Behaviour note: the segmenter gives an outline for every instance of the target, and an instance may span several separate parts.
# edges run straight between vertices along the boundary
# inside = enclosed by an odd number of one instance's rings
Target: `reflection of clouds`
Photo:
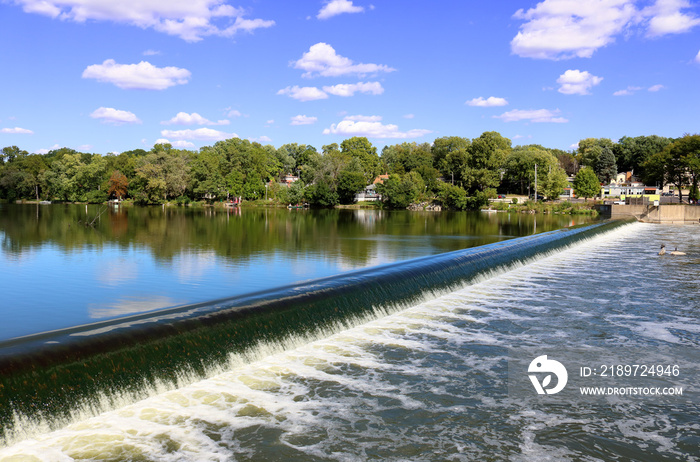
[[[206,272],[211,269],[217,267],[217,257],[215,251],[208,251],[204,252],[181,252],[174,261],[175,270],[181,283],[191,283],[196,280],[201,280]]]
[[[92,318],[103,318],[114,317],[129,314],[150,311],[173,306],[179,304],[176,300],[169,298],[171,297],[153,295],[155,296],[129,297],[118,300],[113,303],[108,305],[96,304],[90,304],[88,307],[89,316]]]
[[[97,267],[96,279],[106,286],[116,286],[128,280],[136,279],[138,274],[138,264],[132,259],[120,258],[116,258],[111,260],[106,264]]]

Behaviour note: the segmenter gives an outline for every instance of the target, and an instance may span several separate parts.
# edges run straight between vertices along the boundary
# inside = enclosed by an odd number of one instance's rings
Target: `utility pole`
[[[535,164],[535,179],[534,196],[534,201],[537,202],[537,164]]]

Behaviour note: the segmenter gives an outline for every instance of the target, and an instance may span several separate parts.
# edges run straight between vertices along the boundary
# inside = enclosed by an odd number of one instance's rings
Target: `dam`
[[[624,222],[607,222],[529,236],[357,270],[278,288],[43,332],[4,341],[1,346],[3,443],[0,461],[20,457],[44,460],[365,460],[369,459],[460,460],[556,458],[563,460],[595,459],[676,460],[697,453],[699,430],[693,427],[700,413],[691,387],[699,372],[686,364],[700,343],[697,319],[700,242],[692,226],[665,226]],[[508,394],[508,356],[513,349],[530,348],[612,351],[622,348],[666,352],[666,363],[685,361],[679,384],[687,388],[683,399],[672,404],[635,400],[538,406]],[[663,258],[656,255],[660,242],[687,250],[684,258]]]

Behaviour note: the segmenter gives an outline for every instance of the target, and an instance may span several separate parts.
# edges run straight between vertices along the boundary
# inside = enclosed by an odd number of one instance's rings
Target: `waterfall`
[[[280,342],[290,338],[308,338],[349,327],[368,317],[388,313],[441,295],[627,224],[617,221],[561,230],[499,242],[493,244],[355,271],[248,295],[183,306],[117,319],[32,335],[0,342],[0,424],[5,440],[25,422],[41,420],[53,428],[63,424],[78,413],[98,413],[109,407],[111,402],[121,399],[140,399],[156,389],[173,388],[226,369],[232,355],[254,350],[260,344]]]

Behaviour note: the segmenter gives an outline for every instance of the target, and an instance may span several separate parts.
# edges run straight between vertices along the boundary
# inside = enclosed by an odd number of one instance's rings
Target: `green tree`
[[[355,202],[355,194],[360,191],[367,185],[365,177],[362,170],[362,166],[357,158],[353,158],[344,169],[339,172],[337,179],[337,191],[340,204],[350,204]]]
[[[662,137],[654,135],[648,136],[628,137],[623,135],[613,147],[613,152],[615,156],[617,164],[617,171],[622,172],[634,171],[632,172],[647,184],[655,184],[663,182],[663,178],[645,169],[644,165],[653,155],[660,152],[674,141],[670,138]]]
[[[365,177],[366,183],[372,182],[380,172],[379,170],[380,162],[376,147],[373,146],[366,137],[352,137],[341,142],[341,152],[350,158],[356,158],[360,161]]]
[[[445,180],[458,185],[462,183],[461,173],[466,161],[471,142],[465,138],[453,136],[449,137],[435,138],[431,151],[433,155],[433,165],[442,175]]]
[[[438,189],[438,196],[443,205],[448,208],[458,210],[466,210],[468,206],[468,199],[467,192],[462,188],[456,185],[452,185],[451,183],[440,183]]]
[[[597,174],[602,183],[609,184],[612,179],[617,175],[617,170],[616,161],[613,153],[611,149],[604,148],[606,149],[602,149],[600,155],[598,159],[598,167]]]
[[[574,192],[579,197],[583,197],[586,199],[597,196],[600,192],[600,183],[598,177],[592,169],[588,167],[583,167],[578,172],[574,180]]]
[[[382,200],[384,204],[393,209],[405,209],[412,203],[416,202],[421,194],[424,192],[425,186],[421,176],[416,172],[410,172],[404,175],[392,174],[382,183],[377,183],[377,192],[382,196]]]
[[[612,173],[613,166],[615,165],[615,161],[613,152],[613,142],[607,138],[589,138],[580,140],[577,159],[580,165],[590,167],[597,175],[601,183],[608,182],[610,177],[615,175],[616,171]]]

